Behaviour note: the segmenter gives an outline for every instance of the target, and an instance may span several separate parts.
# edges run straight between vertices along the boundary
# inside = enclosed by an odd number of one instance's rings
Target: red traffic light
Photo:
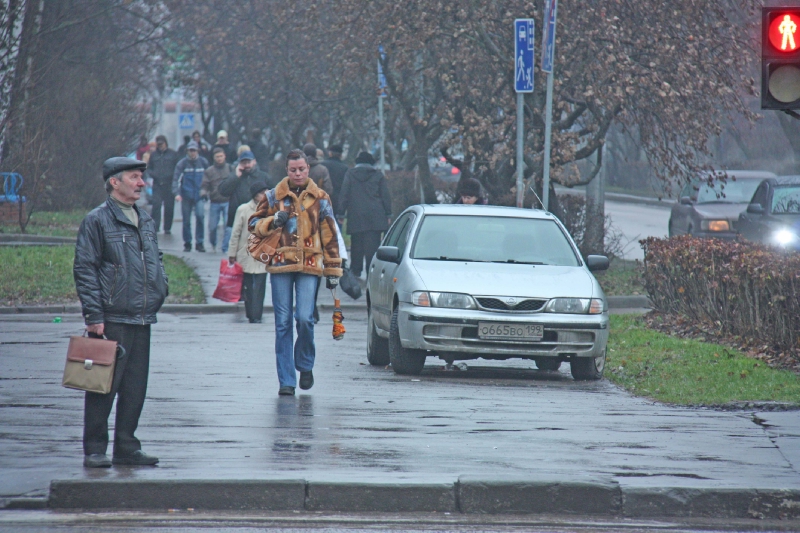
[[[769,26],[768,33],[769,41],[776,50],[789,53],[794,52],[800,48],[800,17],[795,13],[778,13],[774,17]]]

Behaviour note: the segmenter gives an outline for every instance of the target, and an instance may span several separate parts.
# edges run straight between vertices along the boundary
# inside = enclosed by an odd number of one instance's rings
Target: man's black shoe
[[[108,458],[106,454],[92,454],[84,456],[83,466],[89,468],[108,468],[112,466],[112,461]]]
[[[197,243],[196,246],[196,251],[201,252],[206,252],[206,251],[203,244],[201,243]]]
[[[279,396],[294,396],[295,394],[295,387],[287,386],[281,386],[278,391]]]
[[[185,243],[184,248],[184,252],[191,252],[192,248],[190,243]]]
[[[262,319],[249,319],[249,322],[252,324],[260,324],[262,323]]]
[[[156,465],[159,461],[158,457],[150,456],[139,450],[137,450],[131,454],[122,456],[113,455],[112,462],[115,465],[147,466]]]
[[[169,230],[165,230],[164,233],[166,235],[171,235],[171,231]]]
[[[304,390],[308,390],[312,388],[314,384],[314,379],[312,371],[301,371],[300,376],[299,384],[300,388]]]

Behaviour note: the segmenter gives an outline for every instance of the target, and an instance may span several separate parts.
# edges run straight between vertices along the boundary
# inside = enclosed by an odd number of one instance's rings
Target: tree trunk
[[[417,127],[414,132],[416,141],[414,146],[419,174],[418,174],[425,198],[425,203],[432,204],[438,203],[432,179],[428,158],[428,153],[430,148],[430,144],[422,127]]]
[[[587,255],[604,255],[605,220],[604,205],[604,173],[602,169],[593,180],[587,185],[586,194],[586,223],[583,254]],[[598,165],[602,164],[601,147],[598,151]]]

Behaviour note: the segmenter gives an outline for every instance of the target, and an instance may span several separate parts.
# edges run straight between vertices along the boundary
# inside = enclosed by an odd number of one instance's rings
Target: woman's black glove
[[[289,218],[289,214],[284,211],[278,211],[274,216],[272,223],[273,230],[274,229],[282,228],[285,225]]]
[[[339,284],[339,278],[335,276],[327,276],[326,279],[326,289],[335,289]]]

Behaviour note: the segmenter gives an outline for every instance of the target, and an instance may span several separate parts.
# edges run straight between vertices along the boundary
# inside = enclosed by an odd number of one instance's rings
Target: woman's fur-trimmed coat
[[[250,217],[248,225],[250,232],[259,237],[269,238],[280,232],[280,241],[266,268],[270,274],[292,272],[299,272],[320,276],[332,276],[341,277],[342,273],[337,234],[337,229],[329,195],[309,179],[306,187],[297,197],[290,189],[289,180],[287,176],[273,189],[267,192],[266,199],[260,203],[255,213]],[[280,210],[287,212],[290,218],[282,228],[270,229],[274,216]]]

